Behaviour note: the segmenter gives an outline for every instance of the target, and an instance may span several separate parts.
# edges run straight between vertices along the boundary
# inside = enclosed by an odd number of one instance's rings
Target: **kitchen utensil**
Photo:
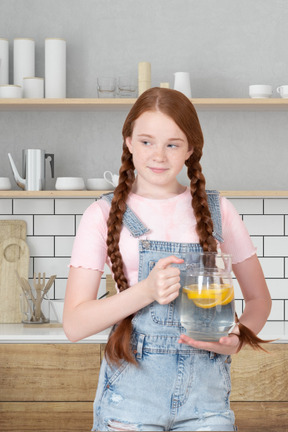
[[[0,177],[0,190],[10,190],[11,188],[11,183],[9,178],[7,177]]]
[[[81,177],[58,177],[56,181],[55,188],[57,190],[84,190],[85,188],[85,183],[83,178]]]
[[[45,187],[45,179],[46,175],[45,162],[46,158],[50,157],[50,161],[51,171],[52,178],[54,178],[54,154],[46,153],[45,150],[37,149],[23,149],[22,152],[22,168],[24,179],[20,176],[17,169],[12,157],[9,152],[8,155],[10,163],[14,176],[17,185],[23,189],[30,191],[34,191],[43,190]]]
[[[192,253],[187,254],[185,260],[186,270],[184,273],[184,285],[181,289],[180,302],[180,315],[181,323],[186,330],[187,334],[194,339],[205,341],[217,341],[223,336],[227,336],[234,323],[235,317],[234,293],[231,273],[232,265],[231,255],[206,252]]]
[[[36,280],[36,274],[34,273],[33,283],[36,291],[35,311],[35,321],[39,321],[40,320],[41,310],[41,305],[42,291],[45,286],[45,273],[43,273],[43,277],[41,282],[41,275],[42,274],[38,273],[38,283]]]
[[[267,98],[271,97],[272,93],[272,86],[270,85],[250,85],[249,88],[249,96],[252,98]]]
[[[20,220],[3,220],[1,221],[0,222],[0,243],[4,240],[12,237],[13,238],[19,238],[25,241],[26,237],[26,221]],[[10,248],[6,249],[6,255],[7,259],[11,261],[12,260],[14,259],[15,249],[18,247],[14,245],[13,247],[11,246]]]
[[[283,85],[278,87],[277,86],[276,92],[277,90],[277,94],[278,92],[282,98],[288,98],[288,85]]]
[[[108,182],[103,178],[89,178],[91,179],[87,179],[86,183],[87,185],[87,189],[90,190],[111,190],[111,184]]]
[[[189,72],[177,72],[175,73],[174,74],[174,89],[179,91],[181,92],[189,98],[191,98],[192,97],[191,92],[190,76]]]
[[[105,171],[104,174],[104,179],[114,187],[116,187],[118,185],[119,179],[119,175],[115,174],[114,174],[110,171]]]
[[[20,323],[22,319],[19,297],[20,292],[17,277],[15,273],[16,269],[21,276],[28,278],[29,258],[29,250],[25,241],[19,238],[10,237],[1,241],[0,246],[0,294],[1,298],[0,307],[0,323]]]

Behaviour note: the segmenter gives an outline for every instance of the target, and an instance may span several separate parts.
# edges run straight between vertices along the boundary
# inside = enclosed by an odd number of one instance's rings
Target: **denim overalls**
[[[138,366],[122,362],[120,367],[110,365],[103,359],[99,376],[99,381],[94,404],[94,418],[93,431],[133,431],[202,431],[232,431],[237,429],[234,425],[234,415],[229,403],[229,396],[231,388],[230,371],[230,356],[220,355],[178,343],[179,336],[186,331],[181,325],[177,308],[179,297],[168,305],[161,305],[155,302],[140,310],[132,319],[133,329],[131,344]],[[159,259],[172,255],[183,258],[187,252],[202,251],[199,244],[169,242],[152,240],[139,240],[139,281],[145,279]],[[213,221],[215,239],[222,241],[222,232],[219,196],[216,191],[207,191],[209,206]],[[148,230],[128,206],[122,221],[134,237],[142,237]],[[111,203],[112,194],[102,196]]]

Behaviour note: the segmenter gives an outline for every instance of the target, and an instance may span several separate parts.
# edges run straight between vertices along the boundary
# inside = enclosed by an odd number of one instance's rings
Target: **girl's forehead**
[[[168,135],[172,133],[183,137],[184,133],[179,127],[173,119],[169,116],[165,114],[160,111],[146,111],[139,116],[134,122],[133,133],[146,133],[151,132],[164,134],[168,133]]]

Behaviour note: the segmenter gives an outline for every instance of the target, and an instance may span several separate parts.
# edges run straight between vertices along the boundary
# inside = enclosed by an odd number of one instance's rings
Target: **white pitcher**
[[[190,76],[189,72],[178,72],[174,73],[174,89],[179,91],[189,98],[191,98],[192,97],[191,92]]]

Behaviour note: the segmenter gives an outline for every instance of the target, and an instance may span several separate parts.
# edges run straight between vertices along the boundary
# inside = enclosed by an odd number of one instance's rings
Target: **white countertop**
[[[53,326],[53,324],[49,328],[46,324],[42,327],[33,325],[13,324],[0,324],[0,343],[71,343],[67,338],[62,327]],[[267,322],[265,326],[258,336],[264,339],[277,339],[276,343],[288,343],[288,322]],[[104,331],[89,337],[77,343],[106,343],[110,330],[108,329]]]

